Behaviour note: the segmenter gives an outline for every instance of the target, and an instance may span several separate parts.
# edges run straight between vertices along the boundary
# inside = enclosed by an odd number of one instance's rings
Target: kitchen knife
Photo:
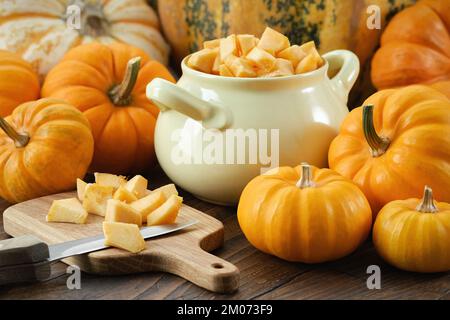
[[[104,243],[105,241],[104,236],[100,235],[51,245],[46,244],[34,236],[29,235],[0,241],[0,285],[27,282],[47,280],[51,273],[50,263],[56,261],[72,256],[83,254],[108,248]],[[165,225],[145,227],[140,230],[144,239],[152,238],[172,233],[191,226],[197,223],[197,221],[192,221],[187,223],[177,223]]]

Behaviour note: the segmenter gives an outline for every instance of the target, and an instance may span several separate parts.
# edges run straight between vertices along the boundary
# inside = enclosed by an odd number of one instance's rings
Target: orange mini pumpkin
[[[42,96],[64,99],[85,113],[91,124],[95,142],[95,151],[91,170],[96,171],[120,174],[128,174],[141,172],[148,168],[155,161],[154,140],[154,129],[159,109],[150,102],[145,95],[146,85],[154,78],[162,78],[174,82],[173,78],[167,69],[159,62],[152,60],[140,49],[122,44],[106,45],[94,43],[77,47],[68,52],[63,59],[48,75],[43,86]]]
[[[40,94],[40,85],[38,77],[29,63],[23,60],[17,55],[6,51],[0,50],[0,117],[4,117],[10,115],[14,108],[24,102],[34,100],[38,98]]]
[[[332,141],[329,152],[329,162],[330,168],[351,179],[362,189],[371,204],[374,215],[389,201],[418,197],[422,194],[421,186],[430,184],[439,200],[450,202],[450,101],[441,93],[427,86],[416,85],[398,89],[391,89],[380,91],[366,100],[363,107],[356,108],[348,115],[341,126],[340,134]]]
[[[338,259],[353,252],[367,237],[370,231],[372,223],[372,216],[369,204],[361,190],[352,182],[329,169],[321,169],[305,164],[295,168],[287,167],[277,168],[255,178],[246,186],[241,196],[237,213],[240,226],[243,232],[252,245],[262,251],[279,257],[286,260],[308,263],[318,263]]]

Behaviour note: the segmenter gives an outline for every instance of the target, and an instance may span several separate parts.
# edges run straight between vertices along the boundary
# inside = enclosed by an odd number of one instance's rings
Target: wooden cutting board
[[[168,272],[179,276],[199,286],[214,292],[227,293],[235,291],[239,284],[239,270],[232,264],[218,257],[208,253],[222,246],[224,241],[224,232],[223,225],[220,221],[184,204],[176,221],[182,223],[197,220],[197,224],[180,231],[156,238],[147,240],[147,249],[137,254],[133,254],[119,249],[112,248],[64,259],[65,263],[78,266],[82,270],[88,273],[108,275],[113,275],[155,271]],[[76,197],[76,192],[69,192],[35,199],[9,207],[3,214],[5,232],[14,237],[31,234],[36,236],[48,244],[54,244],[102,234],[102,227],[103,217],[90,215],[87,224],[79,225],[64,223],[48,223],[45,218],[53,200]]]

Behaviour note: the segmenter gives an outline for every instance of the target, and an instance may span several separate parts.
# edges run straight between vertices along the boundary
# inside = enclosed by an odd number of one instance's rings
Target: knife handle
[[[48,260],[49,256],[49,250],[47,245],[34,236],[24,236],[0,241],[0,285],[38,281],[46,279],[50,276],[51,272],[50,263]]]

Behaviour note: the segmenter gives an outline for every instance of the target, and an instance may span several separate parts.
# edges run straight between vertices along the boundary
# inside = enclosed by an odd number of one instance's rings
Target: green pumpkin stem
[[[363,123],[362,124],[365,138],[371,149],[373,157],[378,157],[385,153],[389,146],[390,142],[386,139],[379,136],[376,131],[374,126],[373,119],[373,113],[374,105],[368,105],[363,107],[363,114],[362,119]]]
[[[312,166],[307,163],[302,163],[301,166],[301,177],[299,181],[296,184],[297,187],[302,189],[305,188],[313,187],[315,185],[312,179]]]
[[[121,84],[117,85],[118,86],[113,87],[109,94],[111,100],[115,105],[122,106],[130,104],[131,100],[131,94],[135,86],[138,75],[140,69],[141,57],[135,57],[128,61],[127,67],[124,78]]]
[[[434,203],[432,190],[429,186],[425,186],[423,199],[417,208],[417,211],[424,213],[436,213],[440,210],[436,207]]]
[[[23,134],[19,134],[4,118],[0,117],[0,128],[14,141],[15,145],[19,148],[25,147],[28,143],[30,139],[31,138],[27,135]]]

